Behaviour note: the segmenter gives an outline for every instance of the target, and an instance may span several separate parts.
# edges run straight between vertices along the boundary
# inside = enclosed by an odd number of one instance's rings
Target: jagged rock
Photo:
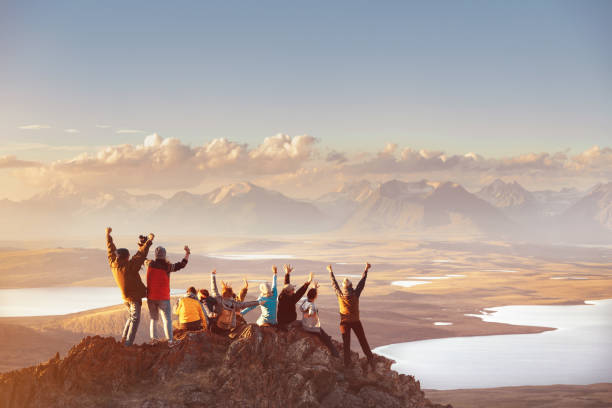
[[[233,341],[207,332],[180,334],[181,340],[173,348],[164,343],[125,347],[112,338],[88,337],[72,348],[63,360],[57,355],[46,363],[0,375],[0,407],[135,407],[150,408],[210,406],[215,407],[353,407],[393,407],[430,408],[437,407],[425,398],[418,382],[411,376],[401,375],[390,369],[392,361],[376,355],[376,369],[368,371],[366,361],[353,352],[354,367],[345,371],[341,359],[333,358],[317,337],[296,328],[287,332],[249,325]]]

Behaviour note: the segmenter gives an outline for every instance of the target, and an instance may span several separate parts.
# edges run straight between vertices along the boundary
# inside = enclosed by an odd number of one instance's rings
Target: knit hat
[[[160,246],[157,246],[155,250],[155,258],[158,259],[165,259],[166,257],[166,250],[164,247]]]

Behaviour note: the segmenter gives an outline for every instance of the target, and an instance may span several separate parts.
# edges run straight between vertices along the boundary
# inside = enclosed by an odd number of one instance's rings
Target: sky
[[[364,178],[438,179],[452,178],[473,188],[499,177],[520,182],[531,188],[581,187],[612,179],[612,2],[542,1],[532,2],[484,1],[373,2],[369,1],[307,2],[244,1],[236,2],[2,1],[0,12],[0,198],[19,200],[56,185],[93,189],[116,188],[170,193],[179,189],[204,191],[222,183],[246,179],[296,195],[312,195],[343,182]]]

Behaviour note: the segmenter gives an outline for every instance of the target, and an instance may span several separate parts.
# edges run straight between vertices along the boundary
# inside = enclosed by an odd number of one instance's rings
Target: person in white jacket
[[[307,291],[307,299],[302,302],[300,306],[300,310],[302,314],[302,327],[306,332],[316,333],[334,357],[339,357],[339,354],[332,341],[330,336],[321,328],[319,316],[318,308],[314,302],[315,302],[318,293],[317,290],[319,285],[315,282],[311,288]]]

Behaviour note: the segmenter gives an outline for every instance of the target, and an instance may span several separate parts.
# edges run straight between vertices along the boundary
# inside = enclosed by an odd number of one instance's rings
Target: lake
[[[413,375],[420,380],[423,388],[443,389],[482,388],[509,386],[565,384],[589,384],[603,382],[612,382],[612,300],[598,300],[585,305],[567,306],[510,306],[486,309],[494,312],[477,316],[486,321],[520,325],[552,327],[557,329],[541,333],[447,338],[394,344],[376,348],[374,352],[397,361],[393,368],[401,373]]]
[[[116,287],[51,287],[43,288],[0,289],[0,317],[60,315],[74,313],[92,309],[115,305],[123,303],[120,290]],[[172,289],[170,294],[177,295],[185,293],[185,289]]]

